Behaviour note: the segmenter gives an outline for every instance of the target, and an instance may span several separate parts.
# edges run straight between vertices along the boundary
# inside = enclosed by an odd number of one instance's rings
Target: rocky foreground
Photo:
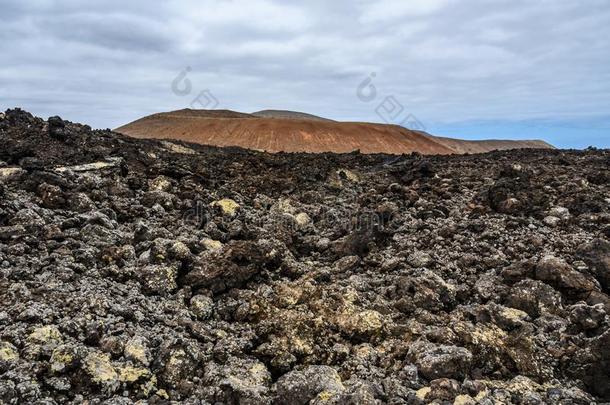
[[[610,400],[610,152],[538,150],[501,152],[480,155],[424,158],[420,156],[268,154],[163,141],[138,140],[53,118],[45,121],[18,109],[0,115],[0,403],[138,403],[317,404],[476,404],[590,404]]]

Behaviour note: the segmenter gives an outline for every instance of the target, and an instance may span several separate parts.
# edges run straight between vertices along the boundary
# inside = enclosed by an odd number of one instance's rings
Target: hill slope
[[[333,152],[342,153],[359,150],[363,153],[378,153],[399,154],[417,152],[424,154],[445,154],[482,153],[497,149],[538,148],[553,148],[541,141],[468,141],[436,137],[420,131],[414,131],[395,125],[353,122],[337,122],[301,113],[295,113],[284,111],[265,111],[253,114],[246,114],[224,110],[187,110],[155,114],[139,119],[115,130],[131,137],[142,138],[172,139],[217,146],[235,146],[271,152]]]
[[[252,115],[261,118],[273,118],[296,119],[305,119],[319,121],[332,122],[336,121],[332,120],[318,116],[306,113],[283,110],[263,110],[256,112],[252,113]]]

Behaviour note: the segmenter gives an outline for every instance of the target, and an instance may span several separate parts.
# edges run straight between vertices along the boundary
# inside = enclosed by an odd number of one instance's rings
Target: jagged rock
[[[432,257],[428,253],[419,251],[413,253],[408,256],[407,261],[410,265],[416,268],[421,268],[429,266],[433,261]]]
[[[405,296],[398,303],[400,309],[406,312],[414,311],[417,308],[422,308],[430,310],[436,310],[447,307],[448,308],[453,304],[456,296],[456,288],[447,282],[437,274],[429,270],[425,270],[412,277],[402,277],[398,280],[397,285],[398,290]]]
[[[110,356],[108,354],[98,353],[92,353],[84,359],[83,365],[86,371],[94,383],[105,383],[112,384],[118,382],[119,375],[113,366],[110,360]]]
[[[138,362],[145,366],[149,366],[151,357],[147,342],[145,338],[138,336],[134,336],[125,344],[124,351],[124,356],[128,359]]]
[[[561,308],[561,295],[550,286],[539,281],[533,280],[524,280],[512,286],[507,302],[509,306],[524,311],[534,318],[547,313],[553,314],[558,312]]]
[[[552,256],[546,256],[540,260],[536,267],[535,274],[536,278],[560,289],[570,289],[576,292],[589,292],[598,289],[596,282],[590,277],[575,270],[569,264],[562,260]]]
[[[16,180],[25,172],[22,168],[18,168],[10,167],[9,168],[3,167],[4,168],[0,168],[0,181],[7,181]]]
[[[472,358],[472,353],[462,347],[443,345],[437,345],[426,342],[420,341],[412,345],[409,349],[409,356],[416,364],[420,373],[429,380],[434,380],[440,378],[463,378],[469,375]]]
[[[170,192],[172,189],[172,184],[170,180],[166,177],[164,176],[159,176],[149,182],[149,190],[154,191]]]
[[[551,227],[555,227],[559,225],[561,221],[561,219],[557,217],[553,216],[548,216],[543,219],[543,222],[547,225]]]
[[[166,295],[174,291],[178,287],[176,280],[178,273],[178,268],[174,265],[148,265],[138,270],[139,279],[145,292],[149,294]]]
[[[65,129],[65,124],[63,120],[58,116],[52,116],[54,117],[49,117],[47,122],[48,126],[49,135],[58,139],[62,140],[66,139],[68,133]]]
[[[278,396],[278,403],[283,404],[293,404],[304,405],[321,394],[325,398],[330,398],[335,394],[340,394],[345,388],[338,373],[333,368],[326,366],[310,366],[300,371],[293,371],[280,377],[276,384],[276,388]]]
[[[570,218],[570,212],[568,208],[562,207],[554,207],[550,209],[548,213],[549,215],[550,216],[558,218],[562,220],[566,220]]]
[[[460,384],[458,381],[446,378],[440,378],[442,379],[437,379],[430,382],[430,392],[426,396],[426,400],[452,401],[456,398],[460,391]]]
[[[261,266],[268,264],[276,260],[278,252],[260,243],[256,244],[251,242],[236,242],[230,244],[221,252],[201,256],[194,265],[194,269],[187,275],[185,281],[194,287],[201,288],[208,288],[215,292],[222,292],[229,288],[240,286],[246,282],[261,271]]]
[[[348,309],[348,310],[341,312],[337,317],[336,322],[339,327],[349,335],[371,335],[378,334],[381,330],[383,326],[383,318],[379,312],[371,310],[360,311]]]
[[[44,207],[53,209],[57,209],[65,207],[66,203],[66,197],[60,187],[52,185],[46,183],[42,183],[38,188],[38,194],[42,201]]]
[[[19,360],[19,352],[15,346],[8,342],[0,342],[0,373],[6,371],[11,368],[11,366]]]
[[[223,199],[213,202],[212,205],[214,207],[218,207],[223,214],[231,217],[235,216],[237,211],[241,206],[232,199]]]
[[[352,270],[356,268],[360,262],[360,257],[353,255],[349,256],[346,256],[336,261],[333,266],[339,272],[346,272]]]
[[[84,193],[74,193],[68,197],[67,204],[70,209],[77,212],[81,213],[90,211],[94,209],[95,205],[88,195]]]
[[[236,359],[231,358],[224,368],[223,373],[224,377],[220,383],[220,387],[223,391],[227,399],[230,403],[265,403],[269,402],[268,395],[272,379],[271,375],[264,364],[257,361]]]
[[[63,345],[56,348],[53,352],[50,359],[51,369],[54,373],[64,373],[77,367],[78,363],[81,359],[80,353],[78,352],[77,348],[71,345]]]
[[[606,291],[610,291],[610,242],[603,239],[596,239],[591,242],[581,245],[578,249],[578,255],[590,266],[593,273],[602,286]]]
[[[0,227],[0,240],[6,240],[27,234],[28,232],[24,226],[20,225],[16,225],[14,226],[6,226]]]
[[[591,306],[581,303],[573,305],[569,310],[571,322],[577,325],[584,330],[597,329],[606,318],[606,312],[603,307],[603,304],[599,304]]]
[[[211,316],[213,309],[214,302],[210,297],[202,295],[197,295],[192,297],[190,303],[190,307],[191,311],[198,319],[202,320],[206,320]]]

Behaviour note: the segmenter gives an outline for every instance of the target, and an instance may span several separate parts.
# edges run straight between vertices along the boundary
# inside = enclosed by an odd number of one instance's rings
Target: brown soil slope
[[[318,121],[333,122],[337,122],[326,118],[306,113],[298,112],[283,110],[263,110],[256,112],[252,113],[252,115],[261,118],[275,118],[298,119],[305,119]]]
[[[412,131],[399,126],[371,123],[326,121],[292,116],[288,118],[276,117],[270,118],[224,110],[185,110],[153,114],[116,129],[119,133],[138,138],[174,139],[202,144],[220,146],[235,146],[271,152],[334,152],[341,153],[359,150],[363,153],[379,153],[398,154],[416,152],[424,154],[445,154],[480,153],[495,150],[526,148],[553,148],[543,141],[468,141],[436,137],[420,131]]]

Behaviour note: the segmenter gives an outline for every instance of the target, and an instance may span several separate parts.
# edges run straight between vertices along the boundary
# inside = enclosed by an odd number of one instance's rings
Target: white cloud
[[[374,102],[364,103],[355,97],[356,86],[371,72],[377,72],[374,83],[381,96],[393,95],[422,120],[449,122],[463,119],[540,118],[607,114],[610,103],[610,13],[606,0],[573,2],[510,0],[379,0],[312,0],[305,2],[294,0],[172,0],[155,4],[142,0],[94,0],[32,1],[4,0],[0,17],[0,40],[4,44],[0,69],[1,109],[18,105],[43,115],[59,114],[97,126],[114,127],[149,112],[189,106],[191,99],[171,94],[169,84],[182,68],[193,67],[189,77],[196,92],[209,88],[225,107],[251,111],[269,107],[305,110],[338,119],[376,120]]]
[[[449,4],[451,0],[381,0],[373,2],[363,2],[362,7],[362,12],[361,21],[364,23],[377,23],[411,17],[425,16],[437,12]]]
[[[223,26],[232,25],[238,26],[245,30],[252,29],[269,32],[294,32],[303,30],[311,24],[307,14],[300,7],[267,0],[251,0],[247,1],[227,0],[194,0],[192,1],[172,1],[168,7],[173,16],[182,22],[190,25],[194,29],[222,28]]]

